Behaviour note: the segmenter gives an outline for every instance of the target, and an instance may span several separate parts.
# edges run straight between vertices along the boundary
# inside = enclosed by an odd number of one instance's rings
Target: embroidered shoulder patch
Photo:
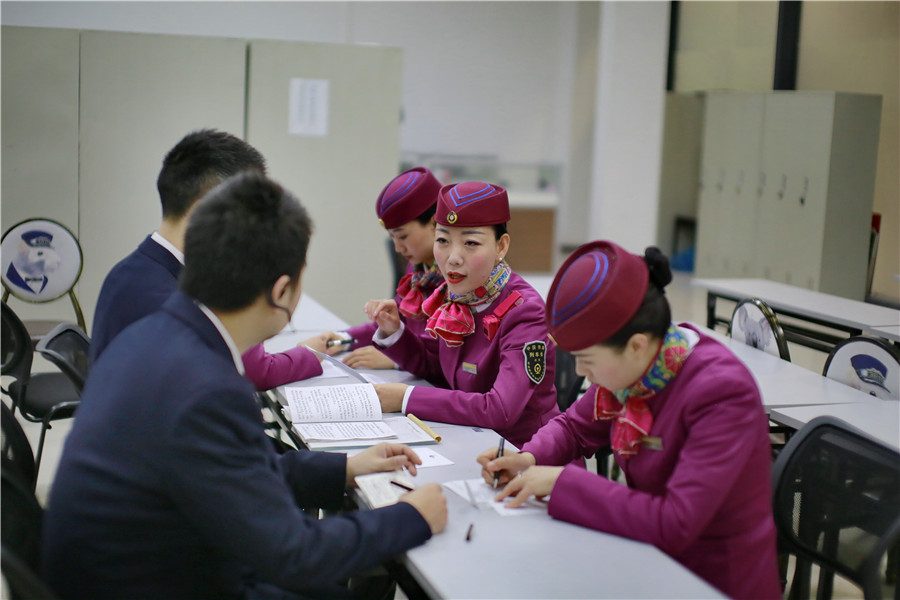
[[[532,341],[525,345],[523,349],[525,370],[527,375],[535,384],[539,384],[543,379],[546,368],[546,344],[542,341]]]

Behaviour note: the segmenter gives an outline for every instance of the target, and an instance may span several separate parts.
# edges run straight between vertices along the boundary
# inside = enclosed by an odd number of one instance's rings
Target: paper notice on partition
[[[291,78],[289,92],[289,134],[310,137],[327,137],[328,131],[330,84],[329,80],[319,79]]]

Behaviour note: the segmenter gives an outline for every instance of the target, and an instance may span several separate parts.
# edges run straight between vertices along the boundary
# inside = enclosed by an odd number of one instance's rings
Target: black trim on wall
[[[670,17],[667,64],[666,87],[666,91],[673,91],[675,83],[675,60],[678,47],[678,39],[680,8],[680,0],[670,0]]]
[[[779,5],[773,86],[773,90],[795,90],[797,69],[802,2],[798,0],[781,0]]]

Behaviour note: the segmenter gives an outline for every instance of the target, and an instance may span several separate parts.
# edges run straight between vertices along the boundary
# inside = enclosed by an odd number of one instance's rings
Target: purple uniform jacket
[[[429,420],[491,428],[518,447],[530,439],[537,430],[559,414],[554,383],[555,369],[555,346],[550,343],[544,320],[544,302],[536,291],[517,274],[512,273],[506,286],[497,299],[482,313],[473,312],[476,331],[466,338],[461,346],[450,348],[443,341],[413,334],[407,327],[398,342],[383,351],[403,368],[420,377],[431,379],[441,374],[445,377],[450,389],[415,386],[407,405],[407,412]],[[494,339],[489,341],[482,328],[485,317],[492,314],[514,290],[523,296],[523,303],[510,309],[502,319]],[[537,383],[527,375],[525,346],[533,342],[543,344],[546,362]]]
[[[710,337],[702,334],[677,377],[647,403],[654,417],[649,436],[661,439],[661,450],[643,445],[636,457],[616,459],[627,479],[627,487],[580,468],[566,467],[553,488],[548,511],[555,518],[657,546],[718,589],[733,598],[782,598],[776,556],[776,533],[772,514],[770,449],[767,420],[755,382],[747,369],[731,352]],[[538,465],[564,465],[577,456],[589,455],[610,441],[611,421],[593,421],[595,386],[591,387],[570,409],[547,425],[522,449],[535,455]]]
[[[317,356],[305,348],[297,347],[278,353],[270,354],[265,351],[263,344],[257,344],[246,351],[242,356],[246,377],[253,383],[257,390],[262,391],[274,388],[289,383],[323,374],[323,369]]]

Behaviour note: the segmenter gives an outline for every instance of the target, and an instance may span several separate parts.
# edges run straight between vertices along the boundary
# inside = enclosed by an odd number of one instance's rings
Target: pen
[[[357,342],[356,338],[348,338],[350,339],[334,340],[328,340],[326,343],[326,348],[330,348],[336,346],[350,345]]]
[[[390,483],[407,491],[412,491],[415,489],[414,488],[391,479]]]
[[[502,457],[504,450],[505,440],[502,436],[499,443],[499,447],[497,457],[498,458]],[[496,489],[498,485],[499,481],[500,472],[498,470],[494,475],[493,484],[493,488]]]
[[[471,541],[473,531],[474,523],[470,523],[468,527],[465,539],[467,542]]]

